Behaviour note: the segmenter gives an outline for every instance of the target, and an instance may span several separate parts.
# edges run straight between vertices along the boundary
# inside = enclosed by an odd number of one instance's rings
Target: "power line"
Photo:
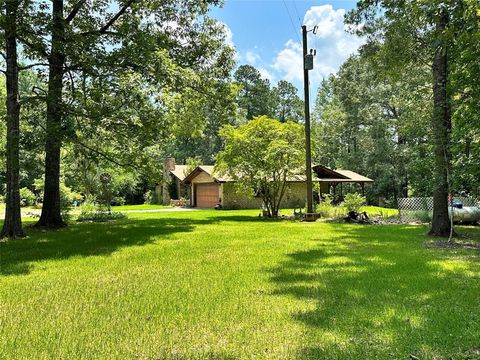
[[[298,10],[296,6],[296,1],[294,0],[293,1],[295,12],[297,16],[299,21],[299,22],[300,27],[302,25],[302,21],[299,14]]]
[[[283,0],[283,3],[289,17],[292,27],[294,31],[297,36],[300,43],[302,42],[298,31],[295,26],[291,15],[289,10],[286,4],[285,0]]]

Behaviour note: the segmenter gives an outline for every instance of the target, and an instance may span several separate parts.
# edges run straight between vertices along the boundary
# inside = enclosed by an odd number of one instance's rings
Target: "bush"
[[[92,221],[93,222],[103,222],[110,221],[119,220],[127,218],[127,217],[124,213],[120,212],[106,212],[97,210],[93,211],[83,211],[83,208],[82,211],[79,216],[78,215],[77,221],[82,222]]]
[[[72,207],[74,201],[79,202],[83,201],[83,196],[80,194],[75,192],[70,188],[66,186],[62,181],[59,186],[60,188],[60,204],[61,214],[66,222],[70,217],[70,211]],[[44,186],[44,178],[39,178],[34,181],[34,185],[36,190],[39,194],[39,199],[43,198]]]
[[[124,197],[120,196],[115,196],[117,197],[113,197],[112,202],[111,202],[113,206],[118,206],[125,205],[126,202]]]
[[[79,202],[83,200],[83,196],[80,194],[75,192],[70,188],[65,185],[66,184],[60,183],[60,201],[61,215],[66,222],[70,217],[70,212],[74,201]]]
[[[78,217],[77,216],[77,221],[82,222],[90,221],[97,222],[103,222],[124,219],[128,217],[125,214],[120,212],[111,212],[103,211],[95,205],[93,201],[86,201],[81,207],[81,211]]]
[[[35,195],[32,191],[25,187],[20,189],[20,204],[22,207],[27,206],[31,206],[35,204],[35,199],[36,199]]]
[[[428,211],[415,211],[410,214],[410,216],[411,218],[417,221],[424,223],[430,223],[432,220],[432,212]]]
[[[350,193],[345,196],[344,204],[343,205],[347,208],[348,212],[356,212],[358,213],[361,207],[366,204],[366,198],[363,196],[357,193]]]
[[[144,195],[144,202],[147,204],[154,204],[157,202],[155,201],[157,197],[156,195],[156,192],[151,190],[148,190]]]
[[[328,195],[326,195],[323,200],[322,200],[317,204],[315,206],[315,212],[319,214],[322,218],[326,218],[331,217],[331,214],[334,207],[332,204],[332,198]]]

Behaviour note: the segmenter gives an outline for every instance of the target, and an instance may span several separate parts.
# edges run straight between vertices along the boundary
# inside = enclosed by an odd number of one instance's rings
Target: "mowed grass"
[[[165,209],[174,208],[171,206],[166,205],[150,204],[140,204],[136,205],[126,205],[112,206],[112,211],[117,211],[136,210],[152,210]]]
[[[384,359],[408,359],[411,354],[423,359],[480,359],[480,264],[478,250],[446,250],[425,248],[425,227],[391,225],[377,226],[261,220],[256,217],[258,211],[199,211],[193,212],[135,213],[119,223],[75,224],[68,228],[48,233],[29,228],[29,238],[0,243],[0,359]],[[470,242],[479,241],[479,229],[464,229]]]

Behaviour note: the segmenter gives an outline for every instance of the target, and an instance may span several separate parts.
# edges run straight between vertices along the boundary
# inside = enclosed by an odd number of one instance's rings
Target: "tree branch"
[[[80,9],[86,1],[87,0],[80,0],[73,8],[69,15],[66,17],[65,21],[66,23],[70,23],[75,17],[76,16]]]
[[[127,164],[121,163],[117,161],[108,155],[101,151],[97,149],[91,147],[83,143],[77,139],[75,139],[74,142],[79,145],[96,154],[99,155],[108,161],[112,162],[114,164],[125,168],[129,168],[133,166],[131,164]]]
[[[49,56],[48,52],[40,46],[37,45],[24,38],[19,36],[18,38],[23,44],[27,46],[34,51],[36,51],[40,53],[45,57],[48,58]]]
[[[81,35],[102,35],[107,34],[109,29],[127,10],[136,0],[128,0],[110,20],[103,26],[98,30],[81,33]]]
[[[49,66],[49,64],[45,63],[32,63],[34,64],[25,65],[27,66],[18,67],[19,71],[30,69],[36,66]]]

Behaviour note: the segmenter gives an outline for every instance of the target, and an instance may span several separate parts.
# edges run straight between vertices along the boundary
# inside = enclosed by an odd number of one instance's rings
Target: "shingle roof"
[[[185,173],[187,169],[187,165],[175,165],[175,169],[174,170],[170,170],[170,173],[176,177],[181,181],[183,181],[186,177],[189,174],[185,174]]]
[[[338,170],[338,169],[334,171],[344,176],[348,177],[350,180],[358,182],[372,182],[375,181],[369,178],[352,171],[348,170]]]
[[[313,181],[318,182],[373,182],[374,180],[349,170],[333,170],[322,166],[318,165],[313,167],[314,171],[312,178]],[[236,181],[227,175],[220,176],[214,173],[214,166],[210,165],[200,165],[189,174],[181,178],[175,174],[180,180],[190,182],[200,171],[204,172],[218,182],[229,182]],[[294,175],[287,180],[289,182],[302,182],[306,181],[306,176],[300,174],[298,175]],[[322,174],[325,170],[328,174],[328,176],[323,176]],[[175,170],[176,171],[179,166],[177,166]],[[315,171],[316,167],[319,171]]]
[[[346,182],[373,182],[373,180],[369,178],[349,170],[342,170],[338,169],[334,170],[326,167],[322,165],[315,165],[311,167],[318,177],[320,182],[329,182],[333,183]]]

